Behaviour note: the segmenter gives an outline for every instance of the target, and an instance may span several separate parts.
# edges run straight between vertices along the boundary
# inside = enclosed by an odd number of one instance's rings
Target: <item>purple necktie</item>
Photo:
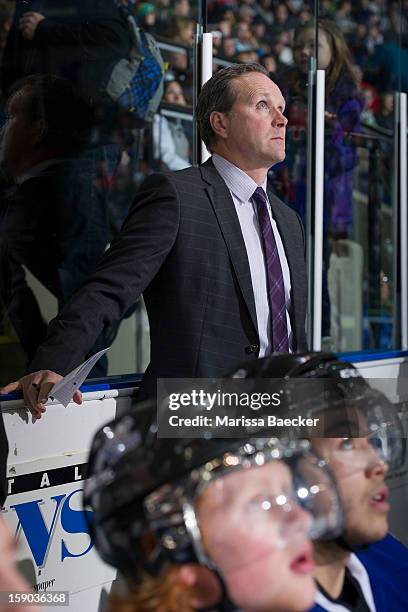
[[[281,264],[268,210],[268,203],[264,190],[259,186],[255,191],[252,197],[257,206],[259,226],[261,232],[264,257],[267,275],[268,295],[271,325],[270,327],[272,336],[271,341],[273,352],[289,352],[289,344],[286,313],[285,291]]]

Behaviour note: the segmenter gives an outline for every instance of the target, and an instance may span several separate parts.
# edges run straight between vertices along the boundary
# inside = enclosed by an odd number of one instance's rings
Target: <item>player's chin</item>
[[[388,522],[385,520],[372,521],[369,528],[365,525],[360,528],[362,529],[355,529],[353,533],[345,539],[354,545],[361,546],[372,544],[381,540],[387,535],[388,531]]]
[[[280,609],[290,612],[299,612],[311,608],[315,600],[316,592],[316,588],[315,583],[311,575],[298,576],[294,578],[292,573],[286,586],[283,590],[285,591],[285,596]]]
[[[370,534],[372,542],[378,541],[386,536],[389,530],[388,520],[387,517],[378,517],[377,519],[372,521],[371,524]]]

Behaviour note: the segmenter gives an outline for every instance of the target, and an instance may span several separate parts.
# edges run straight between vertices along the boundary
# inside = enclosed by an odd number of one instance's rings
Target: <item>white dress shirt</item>
[[[231,194],[238,217],[247,253],[251,275],[255,304],[260,345],[259,358],[271,354],[270,311],[268,297],[267,278],[256,204],[252,199],[252,195],[258,186],[256,182],[242,170],[218,154],[213,154],[212,159],[215,167],[225,182]],[[268,210],[277,247],[283,275],[285,294],[287,327],[289,340],[289,349],[292,353],[293,341],[293,336],[290,317],[291,311],[291,283],[290,272],[282,240],[275,220],[273,216],[266,188],[267,178],[261,186],[264,190],[268,204]]]

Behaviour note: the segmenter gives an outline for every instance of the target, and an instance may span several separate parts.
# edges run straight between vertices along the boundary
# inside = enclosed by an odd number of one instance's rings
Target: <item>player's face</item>
[[[224,578],[230,598],[242,609],[262,612],[294,612],[309,608],[314,600],[315,590],[312,574],[314,567],[312,559],[312,546],[306,534],[311,522],[310,516],[293,501],[290,506],[278,504],[281,497],[288,499],[288,491],[292,489],[290,470],[282,462],[273,462],[264,466],[237,471],[214,481],[201,495],[197,505],[197,512],[204,548]]]
[[[331,468],[334,473],[343,502],[345,517],[345,530],[344,534],[349,544],[358,545],[371,543],[382,539],[388,531],[388,514],[389,510],[388,495],[388,489],[385,483],[388,466],[370,444],[367,438],[315,438],[313,442],[313,447],[320,456],[328,460]]]

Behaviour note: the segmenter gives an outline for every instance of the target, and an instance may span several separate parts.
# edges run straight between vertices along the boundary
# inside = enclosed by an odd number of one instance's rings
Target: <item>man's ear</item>
[[[221,600],[222,594],[222,587],[216,575],[207,568],[196,564],[188,564],[180,566],[178,577],[181,582],[192,589],[194,594],[192,603],[195,609],[199,609],[214,606]]]
[[[229,121],[226,114],[218,111],[213,111],[210,116],[210,123],[213,131],[218,137],[223,139],[227,138],[228,134]]]
[[[32,141],[32,143],[37,145],[42,143],[46,137],[48,132],[48,122],[44,119],[37,119],[32,125],[30,130]]]

